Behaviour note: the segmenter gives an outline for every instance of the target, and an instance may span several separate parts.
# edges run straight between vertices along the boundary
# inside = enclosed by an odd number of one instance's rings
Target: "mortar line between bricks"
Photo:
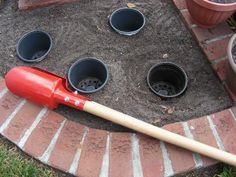
[[[221,57],[212,61],[211,62],[212,65],[215,65],[222,61],[226,60],[227,58],[227,56],[223,56],[225,57]]]
[[[207,40],[200,42],[203,44],[209,44],[217,41],[222,40],[226,38],[230,37],[235,33],[229,33],[231,34],[222,35],[211,39],[207,39]]]
[[[141,163],[140,157],[139,146],[139,140],[136,134],[134,134],[131,136],[132,148],[132,156],[133,172],[133,177],[143,177],[143,173]]]
[[[7,90],[9,89],[5,88],[0,92],[0,99],[9,91]]]
[[[110,133],[108,133],[106,145],[106,147],[103,158],[102,165],[99,177],[108,177],[109,173],[109,162],[110,146],[111,137]]]
[[[38,124],[42,119],[46,113],[48,109],[47,108],[43,108],[38,114],[35,119],[30,128],[27,129],[24,134],[20,140],[18,144],[18,148],[19,146],[22,150],[24,146],[29,137]]]
[[[231,109],[230,107],[229,111],[231,114],[234,120],[235,121],[236,121],[236,117],[232,110]]]
[[[169,177],[173,175],[174,175],[174,171],[172,166],[172,162],[170,158],[169,159],[169,155],[164,142],[162,141],[160,141],[160,148],[162,152],[163,159],[164,165],[164,177]]]
[[[81,150],[82,152],[81,147],[78,147],[73,160],[70,166],[69,173],[74,174],[72,175],[76,175],[79,163],[81,152]],[[82,146],[86,136],[87,136],[87,134],[89,130],[88,126],[87,128],[86,126],[84,130],[83,136],[80,142],[80,146]]]
[[[198,27],[196,24],[192,24],[190,27],[190,29],[192,29]]]
[[[23,106],[26,102],[25,98],[24,100],[21,101],[17,106],[13,112],[9,115],[5,121],[1,126],[0,129],[0,133],[1,133],[7,128],[10,123],[14,118],[15,116]]]
[[[180,9],[180,12],[188,12],[188,9]]]
[[[221,150],[225,150],[224,146],[221,139],[220,138],[220,137],[212,120],[210,115],[208,115],[207,117],[208,123],[209,121],[210,128],[212,131],[214,137],[218,146]]]
[[[66,122],[66,118],[61,124],[59,128],[55,134],[47,148],[41,157],[39,157],[39,160],[47,164],[51,154],[54,148],[60,134],[62,129],[64,126]]]
[[[203,162],[200,155],[197,153],[192,153],[195,164],[195,168],[199,168],[203,166]],[[185,136],[189,138],[190,139],[194,140],[194,138],[190,130],[187,122],[183,122],[180,124],[182,124],[185,134]]]

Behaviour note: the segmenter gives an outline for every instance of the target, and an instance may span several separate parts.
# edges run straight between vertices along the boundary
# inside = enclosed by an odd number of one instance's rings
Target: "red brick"
[[[186,9],[187,9],[186,0],[173,0],[174,3],[179,10]]]
[[[0,91],[1,91],[6,87],[5,82],[5,81],[1,76],[0,81]]]
[[[212,116],[212,120],[216,127],[216,129],[222,141],[226,151],[232,153],[236,154],[236,143],[235,139],[236,131],[236,122],[232,116],[229,110],[225,110],[218,113],[213,114]]]
[[[131,177],[133,176],[132,169],[133,169],[132,164],[131,143],[131,134],[129,133],[112,133],[110,153],[109,173],[109,176],[112,177],[119,177],[123,176],[127,177]]]
[[[194,26],[194,21],[193,23],[191,16],[188,11],[181,11],[182,16],[186,25],[190,28],[192,27],[193,24]]]
[[[73,2],[79,1],[77,0],[19,0],[18,5],[19,9],[26,10],[38,8],[44,7],[52,5],[61,4]]]
[[[233,101],[236,102],[236,93],[233,93],[226,83],[224,83],[225,90],[229,93],[228,94]]]
[[[206,29],[199,27],[192,28],[192,32],[193,32],[198,42],[204,44],[205,42],[205,41],[222,36],[230,34],[233,34],[232,31],[227,23],[223,23],[216,27],[211,29]]]
[[[211,146],[215,147],[219,148],[218,147],[211,129],[210,130],[209,124],[206,116],[201,118],[195,119],[188,121],[188,124],[191,132],[195,140]],[[206,157],[204,156],[202,156],[203,165],[205,166],[205,167],[216,163],[217,161],[214,160]]]
[[[156,139],[143,135],[139,135],[140,154],[140,158],[142,166],[144,177],[163,177],[164,175],[164,164],[160,147],[160,141],[156,140]]]
[[[83,177],[98,177],[100,173],[102,162],[105,151],[107,136],[107,132],[105,131],[93,129],[90,129],[84,142],[80,159],[79,164],[78,171],[77,175]]]
[[[9,115],[14,111],[16,107],[19,103],[20,102],[20,98],[16,96],[9,92],[7,92],[0,100],[0,125],[4,122]]]
[[[230,38],[226,38],[221,40],[220,40],[207,44],[202,45],[202,48],[207,57],[209,61],[213,61],[217,59],[222,58],[226,56],[227,56],[227,49],[228,43]]]
[[[195,163],[193,159],[193,153],[189,151],[179,147],[169,144],[167,144],[166,147],[169,154],[170,159],[172,162],[172,166],[175,173],[179,173],[191,170],[195,168]],[[172,132],[179,134],[183,136],[185,134],[183,129],[182,125],[178,123],[173,123],[175,124],[170,124],[163,127],[164,128]]]
[[[34,130],[28,139],[24,147],[23,148],[26,152],[35,157],[41,157],[47,148],[55,134],[64,119],[63,117],[56,113],[50,111],[41,121],[38,125]]]
[[[26,103],[21,109],[15,116],[11,123],[10,123],[8,127],[3,133],[7,138],[16,143],[20,140],[21,137],[24,133],[31,125],[42,108],[42,107],[39,106],[31,103],[30,102],[26,102]]]
[[[80,142],[83,136],[83,135],[85,128],[85,127],[77,123],[71,121],[67,121],[62,130],[52,153],[49,160],[49,164],[64,171],[68,172],[69,169],[71,164],[73,161],[75,155],[78,148],[82,148],[80,146]]]
[[[223,81],[225,80],[225,60],[223,60],[213,65],[213,68],[220,80]]]

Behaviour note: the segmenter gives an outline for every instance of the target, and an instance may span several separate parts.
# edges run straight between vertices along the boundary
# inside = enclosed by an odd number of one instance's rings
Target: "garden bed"
[[[45,8],[26,12],[17,10],[17,2],[7,1],[1,11],[0,22],[3,28],[0,29],[0,39],[2,47],[0,51],[1,57],[0,73],[4,76],[7,71],[15,66],[24,65],[30,66],[16,58],[15,45],[20,36],[29,31],[37,29],[45,30],[52,35],[53,41],[53,48],[47,59],[39,63],[29,65],[32,66],[37,66],[65,77],[69,67],[76,59],[88,56],[96,57],[104,61],[108,66],[110,77],[107,84],[103,90],[93,94],[87,95],[90,99],[111,107],[150,123],[160,126],[165,124],[194,118],[213,113],[224,109],[231,106],[231,102],[219,81],[196,43],[182,22],[171,0],[150,1],[143,3],[141,0],[135,1],[136,8],[144,13],[147,21],[146,25],[142,31],[133,37],[124,37],[112,31],[108,24],[108,16],[116,9],[125,6],[127,2],[113,0],[109,1],[82,0],[78,3],[61,6]],[[146,75],[151,66],[155,64],[164,61],[174,62],[185,69],[189,79],[189,85],[185,94],[181,97],[168,100],[162,100],[150,91],[146,83]],[[80,112],[64,106],[60,106],[56,111],[73,120],[92,127],[117,131],[125,131],[126,129],[100,119],[88,114]]]

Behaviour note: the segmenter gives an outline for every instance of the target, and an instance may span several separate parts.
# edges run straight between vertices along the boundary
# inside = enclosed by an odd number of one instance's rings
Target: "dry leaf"
[[[132,8],[136,7],[136,5],[132,3],[127,3],[127,7]]]
[[[105,99],[110,99],[112,97],[108,96],[104,96]]]
[[[166,110],[167,108],[168,110],[168,107],[164,105],[160,105],[160,107]]]
[[[158,118],[153,121],[151,122],[154,124],[160,123],[162,121],[160,120],[162,119]]]
[[[175,107],[171,107],[163,105],[158,105],[164,110],[160,110],[162,111],[162,113],[166,114],[170,114],[170,115],[174,113],[175,111]]]
[[[161,114],[166,114],[166,112],[168,109],[168,107],[164,105],[158,105],[163,109],[159,110],[163,113]]]
[[[97,28],[99,31],[103,31],[102,30],[97,24]]]
[[[175,109],[175,107],[170,107],[172,108],[168,108],[167,113],[167,114],[171,114],[170,115],[174,113]]]

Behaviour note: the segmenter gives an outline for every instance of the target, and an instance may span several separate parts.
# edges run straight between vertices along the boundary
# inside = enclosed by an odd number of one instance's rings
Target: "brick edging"
[[[75,2],[80,0],[42,0],[38,1],[32,0],[19,0],[18,2],[18,6],[20,10],[30,10],[38,8],[40,8],[53,5],[68,3],[70,3]]]
[[[218,162],[200,155],[146,136],[141,134],[111,132],[89,128],[71,121],[56,113],[47,109],[29,102],[10,93],[6,88],[4,83],[4,79],[0,79],[0,133],[5,137],[15,144],[26,153],[46,164],[53,167],[76,176],[101,177],[111,176],[124,177],[128,176],[141,177],[165,177],[185,173],[197,169],[210,167]],[[233,138],[236,132],[236,106],[223,111],[192,120],[167,125],[162,127],[171,131],[207,144],[227,151],[236,155],[236,143]],[[232,33],[226,23],[223,24],[209,31],[198,27],[193,23],[186,7],[185,0],[173,0],[183,19],[186,25],[198,42],[220,80],[224,83],[224,63],[226,59],[226,45]],[[37,6],[24,6],[25,0],[19,0],[19,6],[23,9],[28,9]],[[43,6],[49,5],[60,1],[54,0],[44,0]],[[225,87],[233,100],[236,101],[236,96],[228,90],[226,84]],[[68,2],[72,0],[65,0],[62,2]]]
[[[210,29],[204,29],[199,27],[195,24],[194,23],[189,12],[187,8],[186,1],[187,0],[173,0],[174,3],[183,20],[183,21],[186,26],[190,31],[198,43],[203,52],[206,56],[207,59],[211,65],[216,74],[224,86],[224,87],[231,99],[235,102],[236,100],[236,93],[232,93],[232,92],[227,86],[225,82],[225,68],[224,66],[227,59],[227,49],[228,43],[230,38],[234,33],[226,22],[221,24],[214,28]]]
[[[89,128],[71,121],[56,113],[47,109],[29,102],[12,94],[7,90],[3,79],[0,79],[0,133],[5,137],[15,144],[26,153],[39,160],[45,164],[76,176],[87,176],[92,177],[103,176],[105,177],[110,175],[120,177],[132,176],[139,177],[165,177],[188,172],[196,169],[209,167],[217,163],[216,161],[177,147],[146,136],[138,133],[125,133],[111,132]],[[194,139],[212,146],[220,148],[232,153],[236,153],[236,143],[233,138],[236,132],[236,106],[214,114],[184,122],[179,122],[166,125],[163,128],[190,138]]]

